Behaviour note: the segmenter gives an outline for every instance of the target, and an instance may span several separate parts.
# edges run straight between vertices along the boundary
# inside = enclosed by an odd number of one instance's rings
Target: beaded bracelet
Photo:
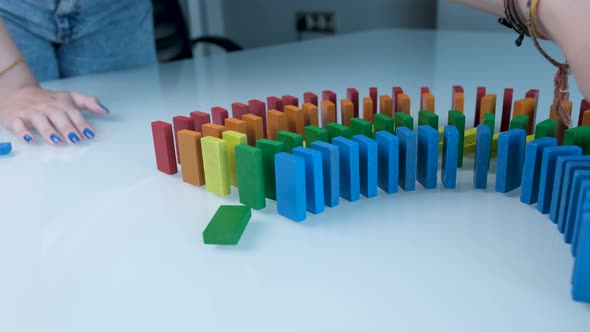
[[[1,76],[8,72],[16,66],[21,63],[25,61],[26,60],[22,57],[20,57],[13,63],[6,68],[0,71],[0,76]]]

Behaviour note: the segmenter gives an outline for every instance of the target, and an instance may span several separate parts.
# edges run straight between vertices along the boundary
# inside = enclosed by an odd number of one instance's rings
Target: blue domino
[[[473,179],[474,183],[474,187],[478,189],[487,189],[487,182],[490,158],[491,142],[491,135],[490,126],[481,124],[477,127],[476,140],[476,149],[474,171]]]
[[[458,162],[459,142],[459,133],[456,127],[448,124],[444,129],[443,144],[442,166],[441,169],[441,180],[444,188],[449,189],[456,189],[456,179]]]
[[[396,134],[399,140],[399,158],[398,179],[399,185],[405,192],[416,190],[416,173],[417,151],[417,140],[416,135],[413,131],[406,127],[398,127],[396,130]]]
[[[590,180],[590,170],[576,170],[574,173],[570,190],[570,198],[567,207],[564,223],[564,239],[566,243],[572,243],[572,239],[574,235],[575,225],[575,215],[582,198],[583,194],[589,187],[586,186],[590,184],[590,182],[585,180]],[[572,244],[572,253],[576,253],[574,247]]]
[[[565,237],[571,229],[571,246],[570,248],[572,256],[576,257],[578,253],[578,242],[580,239],[581,222],[584,212],[584,204],[590,197],[590,179],[587,174],[581,175],[582,179],[579,179],[579,186],[576,193],[577,202],[572,202],[571,207],[568,203],[568,208],[573,208],[573,216],[571,220],[565,220],[571,222],[566,225],[566,229],[564,233],[564,240],[568,240]],[[588,171],[578,171],[580,174]],[[574,195],[573,191],[571,195]]]
[[[580,224],[579,241],[579,250],[576,256],[574,263],[572,279],[572,296],[575,301],[590,303],[590,200],[587,199],[582,202],[583,208],[583,212],[578,222]]]
[[[525,204],[531,205],[537,203],[541,168],[543,150],[548,147],[552,147],[557,146],[557,141],[555,138],[547,136],[530,142],[526,144],[525,153],[525,159],[523,169],[523,176],[521,190],[520,201]]]
[[[496,173],[496,181],[495,188],[496,192],[507,193],[519,187],[522,181],[522,174],[524,159],[524,150],[526,139],[526,131],[522,129],[513,129],[499,134]]]
[[[306,215],[306,197],[305,162],[303,158],[288,153],[282,152],[275,155],[276,192],[277,204],[277,208],[279,215],[283,216],[297,222],[305,221]]]
[[[0,145],[0,155],[8,155],[12,150],[12,146],[10,142],[1,142]]]
[[[378,151],[378,186],[384,191],[389,194],[397,193],[398,191],[399,144],[399,139],[394,135],[386,131],[378,131],[375,135]]]
[[[305,162],[306,199],[307,211],[316,214],[322,213],[324,210],[324,187],[322,163],[322,156],[320,152],[307,147],[297,147],[292,150],[292,154],[303,158]]]
[[[364,135],[356,135],[351,139],[359,144],[359,163],[360,185],[360,190],[361,194],[368,198],[376,197],[377,193],[377,175],[378,171],[377,160],[377,142]]]
[[[326,206],[331,207],[335,207],[339,205],[340,185],[340,173],[339,154],[339,150],[337,146],[321,141],[314,141],[311,146],[312,149],[319,151],[322,155],[323,178],[324,184],[324,201]]]
[[[550,206],[550,220],[558,225],[558,230],[563,234],[565,230],[564,224],[565,214],[570,197],[570,190],[574,172],[579,169],[590,170],[590,156],[579,155],[577,156],[561,156],[557,158],[555,176],[553,187],[552,199]]]
[[[437,185],[438,152],[439,135],[439,131],[428,125],[422,125],[418,127],[417,173],[417,180],[427,189],[436,189]]]
[[[539,185],[539,190],[537,208],[541,213],[546,214],[550,212],[550,207],[553,191],[554,177],[557,158],[559,156],[578,155],[582,155],[582,149],[577,146],[558,146],[554,147],[549,147],[544,149],[542,155],[542,160]]]
[[[359,144],[349,139],[342,137],[336,137],[332,139],[332,144],[338,147],[340,152],[340,196],[348,201],[353,202],[360,199],[360,181],[359,158]]]

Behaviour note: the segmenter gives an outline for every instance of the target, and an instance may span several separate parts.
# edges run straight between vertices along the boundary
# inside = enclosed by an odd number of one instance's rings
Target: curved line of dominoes
[[[465,129],[464,92],[462,86],[453,86],[452,109],[446,126],[440,127],[433,96],[427,87],[422,87],[417,131],[410,110],[410,98],[398,87],[394,87],[391,96],[384,95],[377,97],[377,88],[369,88],[369,97],[362,98],[362,119],[357,89],[347,89],[347,98],[341,100],[340,124],[337,120],[336,94],[330,90],[323,91],[321,103],[315,93],[305,93],[302,108],[295,96],[269,97],[266,104],[259,100],[232,104],[232,119],[224,108],[214,106],[210,113],[195,111],[188,116],[175,116],[172,124],[161,121],[151,122],[158,170],[168,174],[177,174],[177,159],[181,164],[183,181],[199,186],[205,185],[208,191],[224,197],[231,192],[231,184],[238,187],[241,206],[221,206],[203,233],[205,244],[237,244],[250,218],[250,208],[261,209],[266,206],[266,198],[276,200],[278,214],[298,222],[305,220],[307,212],[317,214],[324,211],[324,206],[337,207],[340,198],[355,202],[362,195],[368,198],[376,196],[378,187],[390,194],[397,192],[399,187],[406,191],[415,191],[416,180],[427,189],[437,188],[439,154],[442,154],[441,182],[444,188],[455,189],[457,168],[462,167],[463,153],[475,153],[474,188],[486,189],[490,159],[497,156],[495,191],[505,193],[521,187],[520,200],[527,205],[537,204],[537,209],[557,225],[575,258],[572,282],[572,298],[577,301],[590,303],[590,220],[590,149],[590,111],[590,102],[582,101],[578,126],[565,131],[558,145],[557,124],[552,111],[550,118],[537,124],[533,131],[539,91],[530,90],[524,99],[515,101],[512,115],[512,89],[504,89],[500,131],[495,133],[496,95],[486,93],[485,88],[478,88],[473,129]],[[565,106],[571,111],[573,105],[569,101]]]

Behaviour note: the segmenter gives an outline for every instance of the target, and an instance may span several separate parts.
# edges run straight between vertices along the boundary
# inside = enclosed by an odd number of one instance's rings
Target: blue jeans
[[[129,68],[157,64],[155,46],[151,0],[0,0],[0,15],[3,19],[9,32],[39,82],[94,73],[121,70]]]

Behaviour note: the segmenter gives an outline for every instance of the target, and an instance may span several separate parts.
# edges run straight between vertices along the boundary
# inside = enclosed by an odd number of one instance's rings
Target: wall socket
[[[335,12],[314,12],[311,11],[307,12],[296,12],[296,29],[299,34],[306,32],[325,33],[332,34],[336,32],[335,21]]]

